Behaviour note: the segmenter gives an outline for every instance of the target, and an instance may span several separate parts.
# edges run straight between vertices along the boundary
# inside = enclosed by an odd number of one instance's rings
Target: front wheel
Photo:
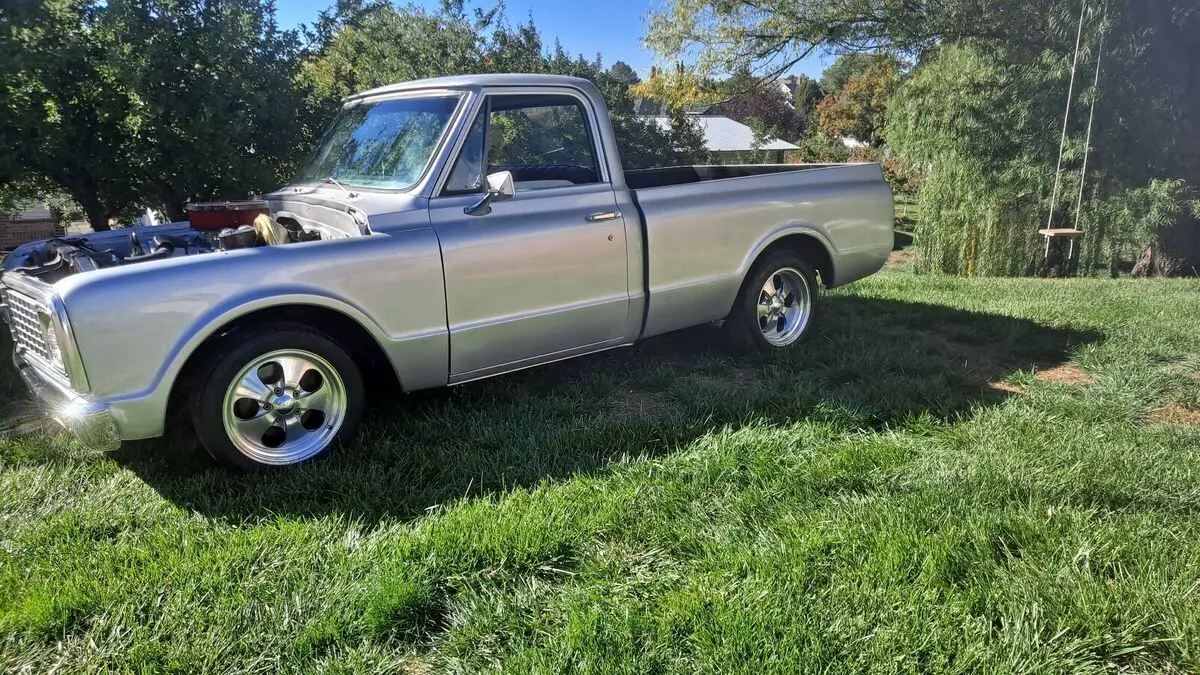
[[[344,349],[323,333],[298,324],[277,324],[247,329],[237,344],[215,358],[192,404],[193,424],[204,447],[216,460],[240,470],[253,471],[299,464],[319,458],[354,436],[365,405],[364,387],[357,366]]]
[[[725,328],[732,343],[740,349],[764,352],[790,348],[804,341],[808,336],[814,323],[817,297],[819,293],[817,278],[810,265],[799,255],[790,251],[778,251],[757,262],[747,277],[731,312],[725,323]]]

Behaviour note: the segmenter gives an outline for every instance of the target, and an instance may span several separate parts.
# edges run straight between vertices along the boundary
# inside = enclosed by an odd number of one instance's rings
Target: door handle
[[[592,214],[586,217],[587,222],[600,222],[618,219],[623,215],[620,211],[606,211]]]

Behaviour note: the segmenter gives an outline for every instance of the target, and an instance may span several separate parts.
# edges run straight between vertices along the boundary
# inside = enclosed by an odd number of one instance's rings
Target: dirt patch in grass
[[[1064,365],[1037,372],[1035,378],[1041,381],[1052,382],[1074,386],[1090,384],[1095,381],[1095,377],[1091,374],[1077,367],[1069,365]]]
[[[1069,365],[1063,365],[1036,372],[1034,376],[1038,381],[1051,382],[1063,384],[1070,386],[1080,386],[1089,384],[1095,381],[1095,376],[1077,367]],[[1005,382],[994,381],[988,382],[988,386],[991,390],[1012,394],[1023,394],[1027,391],[1023,386]]]
[[[989,382],[988,387],[995,391],[1017,395],[1025,393],[1025,389],[1019,385],[1003,382]]]
[[[1147,421],[1154,425],[1171,425],[1189,427],[1200,427],[1200,409],[1176,404],[1172,404],[1151,412]]]
[[[916,264],[920,257],[918,251],[908,249],[891,252],[886,263],[886,268],[895,268],[908,267]]]

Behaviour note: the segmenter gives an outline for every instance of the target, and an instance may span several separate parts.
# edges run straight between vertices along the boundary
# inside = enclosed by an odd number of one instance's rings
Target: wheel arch
[[[810,263],[819,276],[819,284],[827,288],[833,288],[836,284],[836,272],[832,248],[824,238],[813,230],[788,230],[762,243],[750,258],[750,262],[742,271],[742,284],[744,284],[754,266],[767,256],[781,250],[793,251]]]
[[[171,384],[167,410],[178,410],[184,403],[188,392],[192,390],[206,363],[217,355],[220,344],[237,334],[265,324],[285,322],[296,323],[320,330],[344,347],[366,381],[369,373],[382,377],[371,383],[399,389],[402,385],[399,376],[378,339],[361,322],[342,310],[320,304],[298,301],[290,301],[263,307],[259,307],[233,317],[226,317],[213,323],[183,361]]]

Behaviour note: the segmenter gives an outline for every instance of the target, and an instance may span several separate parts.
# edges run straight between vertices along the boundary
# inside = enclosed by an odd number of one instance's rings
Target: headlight
[[[39,313],[39,321],[45,341],[44,342],[50,363],[60,369],[66,374],[66,370],[58,336],[58,330],[53,319],[49,314],[43,313]]]

